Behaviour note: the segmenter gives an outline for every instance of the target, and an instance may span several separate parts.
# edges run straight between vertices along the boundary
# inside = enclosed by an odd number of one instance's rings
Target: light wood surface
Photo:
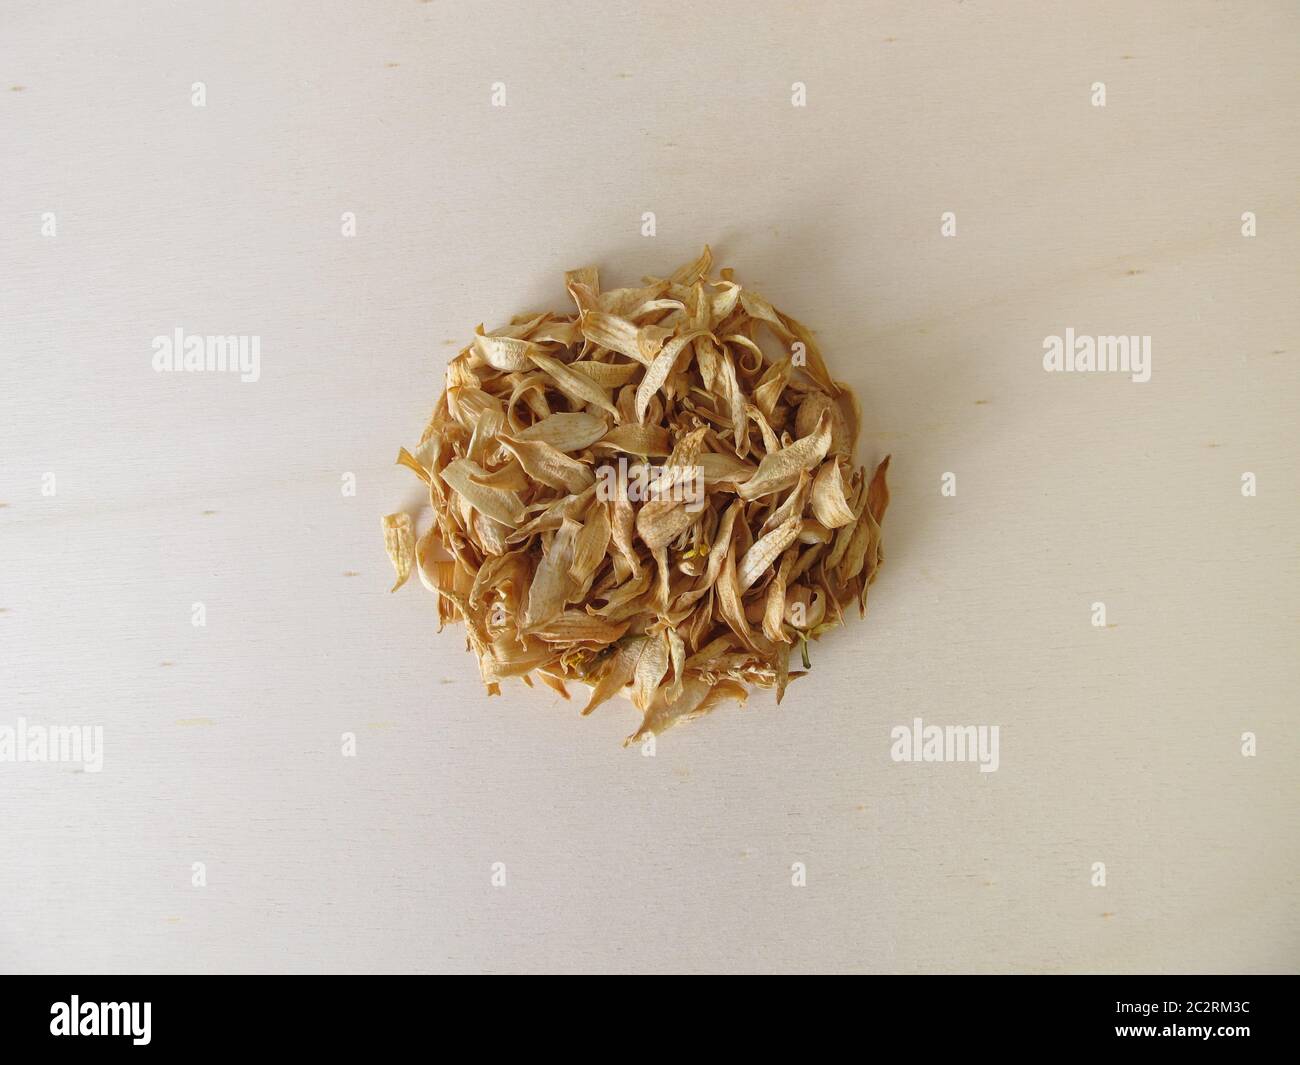
[[[7,971],[1295,971],[1300,963],[1297,690],[1300,358],[1300,9],[1293,3],[412,3],[6,3],[0,20],[0,724],[103,726],[104,767],[0,762],[0,969]],[[778,709],[767,694],[661,737],[654,758],[619,745],[636,724],[630,706],[610,704],[586,721],[550,692],[485,697],[459,630],[437,633],[434,599],[415,584],[392,596],[378,518],[419,498],[394,453],[418,440],[448,358],[479,323],[564,304],[561,271],[595,261],[610,284],[670,269],[708,241],[740,279],[815,328],[834,372],[862,397],[864,463],[893,452],[893,500],[869,616],[815,646],[813,668]],[[176,329],[261,337],[260,379],[153,371],[151,339]],[[1043,371],[1043,339],[1065,331],[1152,337],[1152,379]],[[894,763],[889,732],[914,720],[1000,726],[1000,766]]]

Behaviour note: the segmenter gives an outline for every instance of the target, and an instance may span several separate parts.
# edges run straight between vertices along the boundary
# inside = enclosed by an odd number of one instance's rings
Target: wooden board
[[[1298,453],[1300,13],[1292,2],[804,4],[420,4],[9,4],[0,16],[0,685],[0,727],[102,726],[102,764],[0,762],[0,968],[9,971],[1295,971],[1300,963],[1297,822]],[[555,695],[512,687],[488,700],[458,630],[437,633],[433,599],[415,584],[392,596],[378,519],[419,499],[395,451],[418,440],[448,357],[483,323],[563,304],[562,271],[595,261],[610,284],[670,269],[708,241],[742,280],[815,328],[834,371],[862,397],[862,462],[893,452],[893,500],[869,616],[816,646],[812,671],[777,709],[767,695],[661,737],[654,758],[619,745],[635,724],[630,707],[610,705],[586,721]],[[892,729],[922,724],[999,726],[999,767],[892,761]],[[1151,376],[1044,371],[1044,340],[1074,335],[1150,337]],[[259,336],[259,376],[154,371],[155,336]]]

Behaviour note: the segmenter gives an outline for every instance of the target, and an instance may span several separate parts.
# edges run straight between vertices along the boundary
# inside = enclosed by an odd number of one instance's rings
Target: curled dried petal
[[[622,452],[631,455],[656,457],[667,456],[671,450],[671,443],[668,430],[662,426],[626,424],[612,429],[598,441],[598,447]]]
[[[594,483],[595,476],[589,467],[542,440],[520,440],[500,433],[496,439],[513,454],[528,477],[547,485],[575,494],[583,492]]]
[[[583,336],[593,343],[626,356],[638,362],[648,365],[654,356],[653,352],[647,356],[638,341],[638,327],[631,322],[616,315],[595,311],[587,311],[582,314],[580,323]]]
[[[669,668],[670,654],[666,636],[662,633],[647,639],[643,646],[633,672],[633,681],[632,702],[639,710],[646,711],[659,685]]]
[[[786,521],[754,543],[745,554],[738,569],[737,578],[742,595],[750,587],[799,536],[803,520],[797,515]]]
[[[822,525],[829,529],[839,528],[854,521],[854,515],[845,497],[842,474],[837,461],[832,459],[824,462],[814,479],[811,494],[811,504],[814,514]]]
[[[701,331],[695,331],[676,337],[666,344],[648,367],[636,391],[636,420],[640,423],[644,423],[647,408],[651,397],[662,387],[679,356]]]
[[[606,391],[589,377],[579,372],[574,371],[558,360],[546,355],[532,354],[530,358],[534,365],[548,374],[558,390],[575,401],[592,404],[608,411],[618,421],[620,416],[617,410],[610,402]]]
[[[550,415],[515,435],[519,441],[541,441],[563,452],[581,451],[606,435],[608,424],[604,419],[587,413],[561,413]]]
[[[783,490],[798,482],[799,474],[817,466],[826,455],[830,443],[831,423],[829,414],[823,414],[813,432],[787,447],[765,456],[754,475],[739,488],[739,493],[743,499],[753,499]]]
[[[529,357],[530,353],[540,353],[541,349],[537,345],[524,340],[495,336],[477,335],[472,343],[471,349],[476,356],[492,368],[506,373],[525,372],[531,368]]]
[[[666,691],[649,707],[638,730],[624,741],[625,746],[641,741],[648,735],[657,735],[677,724],[704,716],[726,699],[733,699],[744,704],[749,694],[742,684],[734,680],[722,680],[712,684],[701,678],[691,678],[685,684],[681,696],[674,701],[669,702]]]
[[[513,528],[523,521],[524,509],[516,493],[484,485],[480,479],[491,475],[469,459],[456,459],[442,470],[440,475],[447,485],[478,510]]]
[[[403,585],[409,577],[415,552],[415,543],[412,520],[409,514],[402,512],[384,516],[383,521],[385,547],[396,574],[396,582],[390,591],[395,591]]]

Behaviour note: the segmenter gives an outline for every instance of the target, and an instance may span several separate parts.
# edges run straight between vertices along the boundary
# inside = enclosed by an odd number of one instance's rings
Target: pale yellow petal
[[[415,540],[412,520],[409,514],[402,512],[384,516],[383,521],[385,547],[396,574],[396,582],[390,590],[395,591],[406,582],[410,574],[415,552]]]

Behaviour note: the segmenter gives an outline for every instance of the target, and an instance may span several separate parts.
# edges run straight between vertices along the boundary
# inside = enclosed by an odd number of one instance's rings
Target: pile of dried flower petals
[[[438,598],[439,621],[462,620],[490,695],[509,677],[538,680],[568,698],[566,683],[581,681],[592,688],[584,715],[615,694],[625,694],[644,717],[629,742],[706,713],[724,700],[747,698],[747,684],[776,688],[778,702],[791,679],[790,654],[796,644],[808,669],[807,642],[843,621],[844,608],[857,599],[860,614],[881,561],[881,523],[889,500],[886,457],[870,479],[852,464],[858,417],[852,395],[830,377],[810,330],[735,282],[729,268],[710,278],[712,255],[708,249],[666,279],[646,278],[643,287],[601,290],[595,267],[564,275],[577,313],[520,316],[507,328],[477,335],[447,366],[446,387],[417,448],[397,459],[428,484],[434,522],[418,539],[409,513],[384,517],[385,543],[401,587],[413,567]],[[658,480],[611,479],[601,476],[616,464],[637,475],[654,466]],[[702,493],[681,492],[685,471],[695,471]],[[768,357],[760,341],[784,354]]]

